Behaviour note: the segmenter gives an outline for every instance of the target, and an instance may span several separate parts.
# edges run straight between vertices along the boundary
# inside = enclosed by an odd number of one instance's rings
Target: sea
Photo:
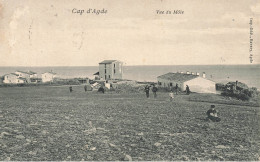
[[[200,73],[200,77],[204,71],[207,78],[216,82],[217,83],[226,83],[230,81],[237,81],[242,82],[246,84],[250,87],[256,87],[259,91],[260,87],[260,64],[255,65],[159,65],[153,66],[155,65],[143,66],[123,66],[123,79],[126,79],[140,81],[147,81],[156,82],[158,76],[162,75],[169,72],[185,72],[187,71],[196,73],[196,72]],[[29,71],[27,70],[33,71],[40,75],[42,73],[51,71],[56,73],[57,77],[66,78],[87,77],[91,79],[94,78],[94,73],[98,72],[98,66],[66,66],[32,67],[17,67],[11,66],[13,67],[0,67],[0,76],[10,73],[17,71],[15,70],[25,71]]]

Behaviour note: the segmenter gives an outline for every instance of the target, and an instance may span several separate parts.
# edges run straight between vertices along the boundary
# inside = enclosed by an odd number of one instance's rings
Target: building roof
[[[3,76],[9,75],[13,75],[18,76],[20,75],[13,73],[9,73],[11,74],[6,74]]]
[[[18,70],[15,72],[18,72],[31,75],[36,74],[38,73],[31,71],[26,72]]]
[[[48,73],[54,75],[56,75],[56,73],[52,72],[45,72],[41,74],[43,74]]]
[[[15,72],[26,73],[27,75],[27,72],[22,71],[18,70]]]
[[[38,73],[31,71],[26,72],[31,75],[36,74]]]
[[[200,76],[190,74],[178,73],[173,73],[169,72],[169,73],[156,77],[159,78],[169,80],[179,82],[183,82],[194,79],[195,78],[199,77]]]
[[[99,72],[97,72],[92,75],[99,75]]]
[[[119,61],[117,60],[105,60],[99,63],[100,64],[110,64],[116,61]]]

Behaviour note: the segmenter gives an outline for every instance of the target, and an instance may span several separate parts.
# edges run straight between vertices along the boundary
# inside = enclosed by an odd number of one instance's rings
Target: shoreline
[[[134,66],[124,65],[123,70],[123,78],[126,79],[139,81],[144,82],[156,82],[158,76],[165,74],[169,72],[176,72],[180,71],[187,72],[185,71],[195,72],[199,72],[201,75],[204,71],[206,74],[206,78],[210,79],[218,83],[225,83],[231,81],[235,81],[237,80],[241,82],[245,83],[251,87],[256,87],[260,90],[260,81],[259,83],[260,75],[260,64],[253,65],[249,65],[154,65],[156,66],[150,65],[142,65]],[[17,70],[26,71],[30,70],[36,72],[40,78],[42,73],[46,72],[51,71],[55,72],[57,77],[66,79],[79,78],[83,78],[87,77],[93,80],[94,76],[93,74],[98,71],[98,66],[67,66],[62,67],[58,66],[51,66],[45,67],[31,66],[29,67],[24,66],[20,67],[4,67],[0,68],[0,76],[11,73]]]

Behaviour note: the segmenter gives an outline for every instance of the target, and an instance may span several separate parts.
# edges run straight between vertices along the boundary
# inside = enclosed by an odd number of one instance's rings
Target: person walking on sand
[[[104,87],[102,85],[98,90],[98,92],[100,92],[104,93],[105,91]]]
[[[157,92],[158,89],[155,85],[154,83],[153,86],[152,91],[154,95],[154,98],[158,97],[157,96],[156,92]]]
[[[149,97],[149,92],[150,88],[147,84],[145,88],[146,96],[148,99]]]
[[[176,91],[176,96],[178,93],[178,86],[177,82],[175,87]]]
[[[222,120],[218,117],[217,112],[215,109],[215,105],[211,105],[211,107],[206,113],[208,117],[206,118],[209,120],[213,121],[214,122],[218,122]]]
[[[70,92],[74,91],[72,90],[72,86],[70,86],[69,89]]]
[[[190,90],[188,85],[186,85],[186,94],[189,95],[190,94]]]
[[[174,95],[173,90],[171,90],[169,94],[170,98],[170,101],[172,101],[174,97]]]

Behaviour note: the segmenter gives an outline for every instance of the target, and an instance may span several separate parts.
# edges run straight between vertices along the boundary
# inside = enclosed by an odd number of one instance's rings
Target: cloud
[[[260,4],[253,0],[246,1],[240,0],[213,0],[209,2],[205,0],[195,1],[184,0],[180,1],[175,0],[173,1],[166,0],[160,1],[141,1],[133,3],[129,0],[123,1],[113,0],[112,4],[102,0],[101,1],[105,3],[95,3],[91,1],[78,1],[76,3],[69,0],[61,1],[21,1],[9,0],[12,1],[5,4],[4,16],[5,20],[3,29],[6,36],[6,46],[1,54],[6,53],[5,62],[0,65],[19,65],[38,66],[42,65],[47,66],[58,65],[62,66],[66,65],[94,65],[103,59],[118,59],[123,60],[129,64],[143,64],[145,59],[145,64],[202,64],[206,62],[216,64],[225,59],[225,63],[248,63],[249,23],[250,16],[254,18],[254,43],[255,61],[259,50],[258,43],[259,38],[258,25],[259,15],[254,15],[260,12]],[[108,14],[104,15],[95,15],[87,14],[81,15],[71,14],[73,8],[81,9],[96,8],[103,8],[108,9]],[[159,15],[155,13],[157,9],[164,10],[170,10],[181,9],[186,12],[182,15]],[[31,31],[33,35],[27,39]],[[31,29],[32,19],[33,21],[33,26]]]
[[[21,8],[17,8],[14,12],[12,16],[11,20],[9,24],[10,31],[9,44],[10,47],[13,47],[17,40],[16,35],[17,31],[18,33],[17,29],[18,23],[20,18],[24,15],[29,12],[29,8],[27,7],[23,7]]]

